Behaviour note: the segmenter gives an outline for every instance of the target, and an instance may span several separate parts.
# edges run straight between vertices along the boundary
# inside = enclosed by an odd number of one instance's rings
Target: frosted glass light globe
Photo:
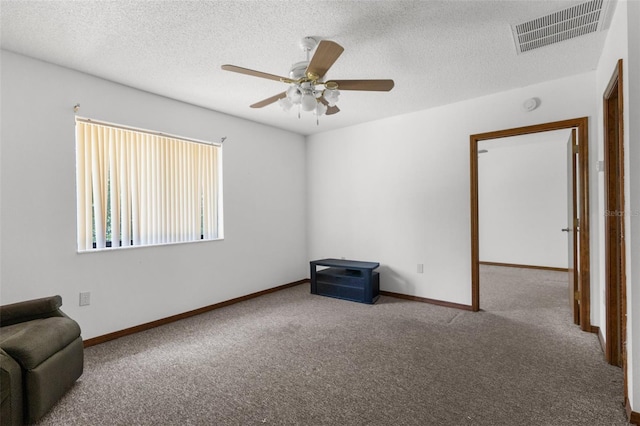
[[[291,86],[287,91],[286,93],[287,97],[291,102],[293,104],[299,104],[301,101],[301,94],[299,90],[296,86]]]
[[[285,97],[286,98],[282,98],[277,101],[281,108],[286,112],[290,110],[292,108],[293,104],[289,98]]]
[[[327,106],[325,105],[321,102],[317,102],[317,105],[314,111],[314,114],[318,116],[321,116],[325,114],[327,110]]]
[[[339,98],[339,94],[340,94],[338,90],[325,89],[324,93],[324,97],[326,101],[327,101],[329,106],[335,106]]]
[[[317,104],[317,100],[316,99],[313,95],[309,93],[305,93],[302,97],[301,104],[302,109],[305,111],[311,111],[315,109]]]

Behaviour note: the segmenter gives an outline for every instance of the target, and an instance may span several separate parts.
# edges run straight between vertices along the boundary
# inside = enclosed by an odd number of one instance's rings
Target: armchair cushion
[[[0,340],[0,346],[4,351],[21,364],[24,369],[29,370],[33,369],[54,354],[64,348],[80,336],[80,327],[75,321],[64,317],[51,317],[16,324],[2,328],[2,336]]]

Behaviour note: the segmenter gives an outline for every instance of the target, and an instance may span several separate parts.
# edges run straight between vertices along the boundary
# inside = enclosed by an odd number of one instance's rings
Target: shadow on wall
[[[377,270],[380,275],[380,290],[409,295],[414,295],[416,290],[415,285],[407,281],[404,277],[385,265],[381,265]]]

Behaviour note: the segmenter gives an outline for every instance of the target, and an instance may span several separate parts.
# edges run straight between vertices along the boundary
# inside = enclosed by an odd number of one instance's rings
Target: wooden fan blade
[[[329,106],[328,103],[324,97],[321,97],[319,100],[325,105],[327,106],[327,110],[325,113],[325,115],[330,115],[338,113],[341,110],[336,106]]]
[[[271,74],[253,70],[237,66],[227,64],[220,67],[224,70],[248,75],[268,79],[278,81],[286,81],[290,79],[283,77]]]
[[[269,105],[285,97],[286,97],[286,92],[283,92],[278,94],[251,105],[249,106],[252,108],[261,108],[265,106]]]
[[[328,115],[332,115],[337,113],[341,110],[336,106],[328,106],[327,110],[325,114]]]
[[[390,91],[394,86],[394,81],[389,79],[384,80],[331,80],[331,83],[336,83],[338,86],[338,90],[350,90],[373,91]]]
[[[344,48],[335,42],[327,40],[322,40],[318,45],[306,71],[307,74],[311,73],[317,75],[319,79],[324,76],[329,69],[343,52]]]

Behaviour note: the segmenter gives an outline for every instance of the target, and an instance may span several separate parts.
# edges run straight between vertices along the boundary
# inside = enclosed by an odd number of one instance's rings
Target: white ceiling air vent
[[[592,0],[519,24],[511,25],[518,54],[601,30],[605,28],[605,21],[610,0]]]

